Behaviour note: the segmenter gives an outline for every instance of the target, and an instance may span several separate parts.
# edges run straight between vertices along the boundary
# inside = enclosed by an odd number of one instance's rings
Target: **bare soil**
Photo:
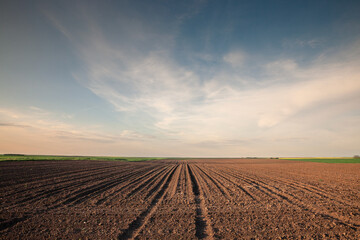
[[[163,160],[142,162],[88,161],[46,161],[0,162],[0,239],[360,239],[360,164],[334,164],[301,162],[271,159],[192,159],[190,160]]]

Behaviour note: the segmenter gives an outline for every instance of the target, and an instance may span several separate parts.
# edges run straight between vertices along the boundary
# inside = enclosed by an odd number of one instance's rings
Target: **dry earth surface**
[[[0,162],[0,198],[1,202],[0,221],[0,239],[7,239],[360,239],[360,164],[334,164],[301,162],[271,159],[191,159],[187,160],[163,160],[142,162],[90,161],[46,161]]]

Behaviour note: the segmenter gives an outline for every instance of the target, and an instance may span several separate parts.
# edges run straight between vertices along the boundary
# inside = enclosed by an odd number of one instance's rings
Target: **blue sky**
[[[108,1],[0,1],[0,153],[67,154],[91,155],[240,157],[245,156],[351,156],[359,153],[360,139],[360,7],[359,1]]]

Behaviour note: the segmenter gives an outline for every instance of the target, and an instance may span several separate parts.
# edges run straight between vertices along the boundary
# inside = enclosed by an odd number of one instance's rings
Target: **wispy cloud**
[[[140,60],[132,61],[131,59],[121,63],[126,66],[119,69],[116,65],[112,67],[105,63],[103,64],[92,63],[90,71],[88,71],[88,77],[90,80],[87,86],[96,94],[106,99],[114,105],[118,111],[134,111],[138,110],[149,111],[156,111],[160,113],[171,113],[175,108],[180,107],[183,102],[189,101],[196,97],[197,77],[191,72],[172,65],[170,59],[166,59],[161,53],[153,53],[149,56],[145,56]],[[103,58],[112,57],[103,55]],[[91,58],[86,60],[91,62]]]
[[[244,53],[238,50],[234,51],[232,51],[225,55],[223,58],[224,61],[229,64],[233,67],[242,67],[242,66],[246,59],[246,57]]]
[[[46,111],[37,107],[31,106],[28,111],[22,111],[11,109],[0,109],[0,119],[3,119],[3,122],[0,122],[0,127],[5,128],[23,128],[30,136],[35,134],[38,137],[46,137],[64,139],[76,141],[78,140],[98,142],[101,143],[110,142],[114,143],[121,140],[143,141],[151,137],[129,130],[124,130],[118,133],[105,133],[102,129],[97,126],[85,125],[81,126],[61,121],[62,114],[56,114],[49,111]]]
[[[358,98],[360,91],[359,72],[356,67],[359,62],[352,59],[343,59],[340,63],[336,60],[340,54],[330,55],[326,61],[319,59],[310,66],[300,67],[294,59],[281,59],[265,64],[263,68],[264,76],[263,81],[271,84],[249,86],[245,89],[230,83],[220,75],[216,75],[211,79],[201,83],[196,72],[188,71],[172,62],[165,54],[155,52],[139,61],[134,62],[129,60],[124,63],[128,68],[120,70],[115,67],[102,71],[89,72],[90,83],[88,87],[95,93],[110,102],[118,111],[132,111],[145,112],[156,120],[153,127],[158,129],[161,135],[178,138],[188,142],[201,142],[205,138],[224,143],[229,138],[235,139],[240,136],[247,137],[261,128],[273,127],[290,118],[300,114],[310,114],[318,105],[326,108],[337,102],[341,102],[346,105],[352,105],[353,109],[357,107],[352,104]],[[242,63],[244,57],[236,52],[225,55],[224,62],[233,66]],[[246,79],[252,76],[239,76],[235,70],[227,75]],[[93,64],[91,69],[105,69],[105,65]],[[102,55],[104,59],[112,57]]]
[[[26,128],[30,126],[20,124],[12,123],[5,122],[4,124],[4,122],[0,122],[0,127],[9,127],[22,128]]]
[[[245,145],[255,146],[253,139],[264,139],[264,143],[294,141],[303,141],[313,128],[321,128],[317,133],[324,137],[331,133],[327,129],[336,128],[340,137],[346,130],[342,126],[352,112],[359,110],[360,82],[358,41],[348,48],[321,55],[316,59],[305,65],[292,58],[280,58],[269,61],[259,61],[255,67],[257,72],[249,72],[242,69],[248,63],[248,54],[238,50],[230,51],[224,55],[216,69],[212,69],[213,73],[207,80],[196,67],[189,69],[179,64],[172,55],[175,33],[153,32],[144,31],[147,22],[136,21],[133,26],[124,27],[123,35],[139,37],[145,41],[131,43],[131,37],[118,44],[108,41],[109,37],[87,19],[84,19],[85,30],[80,38],[55,20],[51,18],[60,32],[70,36],[84,64],[84,71],[75,75],[79,82],[112,105],[121,114],[129,114],[129,121],[131,128],[123,132],[118,136],[129,139],[152,138],[175,140],[185,144],[231,146],[230,142]],[[316,39],[304,40],[283,41],[284,47],[316,47],[322,42]],[[132,121],[139,120],[151,130],[151,135],[139,133],[137,124],[131,125]],[[323,117],[317,118],[317,111],[324,111]],[[167,39],[158,44],[155,39]],[[213,56],[205,55],[208,60]],[[359,132],[359,128],[355,126],[355,131]],[[322,127],[318,122],[325,122]],[[258,80],[252,81],[255,75]]]
[[[318,39],[311,39],[307,40],[301,39],[284,39],[282,43],[283,47],[290,48],[298,47],[302,48],[306,47],[315,48],[319,46],[324,42]]]

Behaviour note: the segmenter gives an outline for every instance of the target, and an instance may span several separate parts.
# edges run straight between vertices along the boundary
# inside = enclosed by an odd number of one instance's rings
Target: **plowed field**
[[[270,159],[194,159],[190,160],[162,160],[142,162],[90,161],[46,161],[0,162],[0,198],[1,202],[0,223],[0,239],[278,239],[360,239],[360,164],[335,164],[300,162]]]

